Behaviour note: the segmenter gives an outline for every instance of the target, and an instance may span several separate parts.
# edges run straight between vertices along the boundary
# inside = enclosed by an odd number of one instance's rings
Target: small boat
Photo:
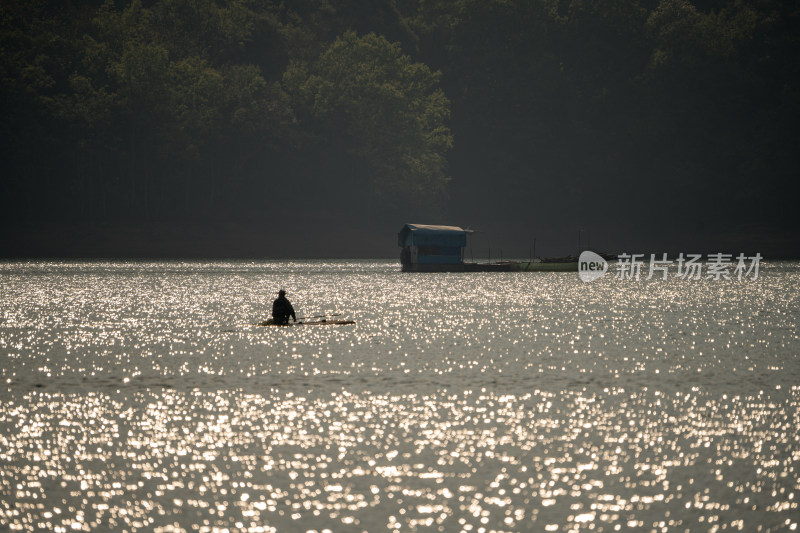
[[[327,325],[353,325],[356,323],[351,320],[328,320],[306,321],[290,322],[286,324],[278,324],[274,323],[272,318],[256,324],[260,326],[273,326],[277,327],[298,326]]]
[[[578,261],[568,261],[540,260],[542,261],[530,262],[526,262],[518,261],[510,262],[510,270],[514,272],[565,272],[578,271]]]

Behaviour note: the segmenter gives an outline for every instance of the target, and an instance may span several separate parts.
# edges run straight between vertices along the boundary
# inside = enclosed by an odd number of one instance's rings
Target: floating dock
[[[520,262],[511,262],[511,271],[520,272],[578,272],[578,260],[566,262],[556,261]]]
[[[405,272],[578,272],[578,262],[549,262],[503,261],[494,263],[469,263],[469,262],[457,264],[418,264],[404,265],[402,270]]]
[[[474,232],[456,226],[413,224],[405,224],[398,235],[398,244],[401,248],[401,263],[403,272],[578,272],[578,257],[568,257],[530,261],[505,261],[482,263],[464,262],[464,249],[467,243],[467,236]]]

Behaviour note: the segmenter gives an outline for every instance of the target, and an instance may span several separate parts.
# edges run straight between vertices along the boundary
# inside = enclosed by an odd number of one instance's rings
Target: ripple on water
[[[717,397],[699,389],[669,394],[649,388],[634,390],[610,388],[594,393],[583,389],[506,394],[493,390],[439,391],[423,394],[392,392],[289,392],[277,388],[256,394],[228,390],[208,391],[145,390],[64,394],[34,391],[2,405],[0,459],[3,463],[4,520],[23,527],[55,530],[167,528],[175,522],[202,530],[235,526],[242,530],[340,529],[345,526],[367,531],[418,528],[475,531],[482,527],[511,531],[530,528],[533,523],[571,530],[612,530],[617,523],[638,530],[727,528],[752,530],[758,525],[776,528],[797,524],[798,410],[799,389]]]
[[[584,285],[574,274],[401,274],[392,263],[376,261],[0,263],[0,380],[0,524],[22,530],[325,530],[552,531],[677,530],[792,530],[797,528],[800,399],[798,352],[800,277],[796,263],[767,265],[759,282],[618,281],[608,278]],[[252,325],[265,317],[276,289],[285,286],[301,314],[343,313],[357,322],[351,327],[260,328]]]

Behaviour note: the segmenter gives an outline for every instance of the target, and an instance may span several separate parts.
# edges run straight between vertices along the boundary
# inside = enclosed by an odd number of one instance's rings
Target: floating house
[[[401,248],[401,263],[403,272],[447,272],[464,271],[464,249],[467,243],[467,236],[470,231],[454,226],[413,224],[405,224],[398,235],[398,244]]]
[[[464,250],[467,244],[467,237],[474,231],[454,226],[414,224],[405,224],[398,235],[398,244],[401,248],[401,263],[403,272],[565,272],[578,270],[578,257],[542,259],[532,259],[528,261],[505,261],[484,263],[464,262]]]

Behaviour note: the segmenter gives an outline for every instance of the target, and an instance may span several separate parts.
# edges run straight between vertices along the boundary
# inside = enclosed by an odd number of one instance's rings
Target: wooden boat
[[[302,326],[325,325],[353,325],[356,323],[351,320],[330,320],[306,321],[290,322],[286,324],[275,324],[271,318],[256,325],[263,326],[285,327],[290,326]]]
[[[569,261],[549,261],[527,262],[510,262],[510,270],[516,272],[578,272],[578,264],[577,260],[573,262]]]

